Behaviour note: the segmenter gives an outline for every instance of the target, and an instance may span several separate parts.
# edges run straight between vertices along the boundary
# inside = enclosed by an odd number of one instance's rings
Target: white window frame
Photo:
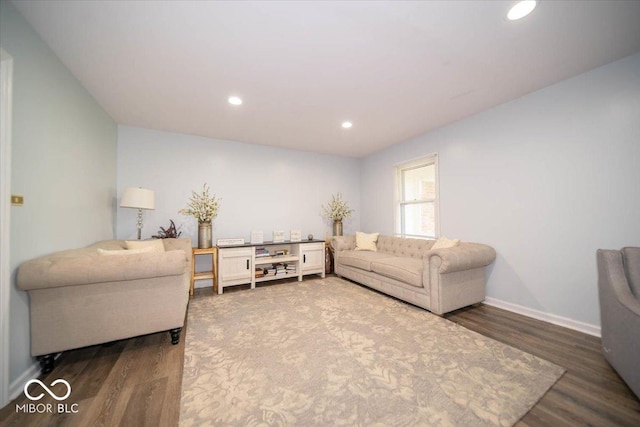
[[[395,235],[401,237],[405,237],[429,239],[436,239],[440,234],[439,194],[439,178],[438,153],[431,153],[431,154],[405,162],[394,165],[394,225]],[[435,168],[435,198],[415,200],[402,200],[403,190],[403,172],[409,170],[429,165],[433,164]],[[402,212],[402,206],[409,204],[429,203],[434,202],[435,226],[435,236],[418,235],[408,234],[404,232],[404,228]]]

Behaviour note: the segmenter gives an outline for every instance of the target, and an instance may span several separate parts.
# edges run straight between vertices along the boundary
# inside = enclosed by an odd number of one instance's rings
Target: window
[[[396,207],[395,224],[396,234],[405,237],[436,238],[439,230],[438,207],[437,154],[433,154],[423,158],[396,166]]]

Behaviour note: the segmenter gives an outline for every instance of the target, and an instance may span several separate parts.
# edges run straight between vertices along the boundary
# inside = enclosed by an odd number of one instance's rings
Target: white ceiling
[[[541,1],[532,14],[520,21],[508,22],[504,16],[514,1],[452,1],[404,2],[367,1],[249,2],[163,1],[13,1],[16,6],[51,48],[117,123],[229,140],[360,157],[596,67],[640,51],[640,1]],[[228,95],[240,95],[245,103],[238,108],[227,103]],[[348,131],[340,126],[345,119],[354,123]]]

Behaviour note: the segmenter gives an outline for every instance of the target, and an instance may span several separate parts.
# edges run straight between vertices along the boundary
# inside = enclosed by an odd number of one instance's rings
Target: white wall
[[[9,1],[1,1],[0,6],[0,38],[3,48],[14,58],[13,89],[12,193],[24,195],[24,206],[10,208],[11,226],[10,260],[12,275],[12,285],[10,296],[10,382],[14,383],[29,371],[34,362],[30,355],[29,308],[27,294],[15,287],[15,274],[18,266],[26,260],[55,251],[85,246],[96,241],[113,237],[115,229],[116,165],[117,133],[116,124],[95,101],[38,36]]]
[[[344,197],[356,211],[352,219],[345,223],[345,233],[353,233],[359,226],[360,160],[305,152],[124,126],[120,126],[118,133],[118,196],[127,187],[145,187],[156,191],[156,210],[144,212],[143,240],[156,234],[160,226],[167,227],[171,218],[182,229],[184,237],[192,237],[195,247],[197,240],[197,223],[194,218],[181,215],[178,210],[184,208],[193,190],[201,191],[203,183],[208,183],[213,194],[222,199],[218,217],[213,221],[213,239],[242,236],[248,243],[251,230],[263,230],[265,240],[270,240],[273,229],[284,230],[287,239],[291,229],[300,229],[304,238],[310,233],[321,240],[331,233],[331,224],[321,217],[321,206],[331,199],[333,193],[342,192]],[[118,238],[136,238],[136,210],[118,208]]]
[[[439,152],[441,234],[453,238],[486,243],[497,249],[498,257],[489,274],[487,294],[493,298],[598,327],[600,323],[597,288],[596,249],[640,245],[640,53],[541,90],[365,158],[362,167],[362,229],[393,233],[393,198],[392,173],[394,164],[433,152]]]

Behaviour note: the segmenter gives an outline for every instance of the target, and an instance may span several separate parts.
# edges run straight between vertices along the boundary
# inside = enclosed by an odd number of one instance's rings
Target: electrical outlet
[[[11,195],[11,204],[15,206],[22,206],[24,203],[24,197],[21,195]]]

